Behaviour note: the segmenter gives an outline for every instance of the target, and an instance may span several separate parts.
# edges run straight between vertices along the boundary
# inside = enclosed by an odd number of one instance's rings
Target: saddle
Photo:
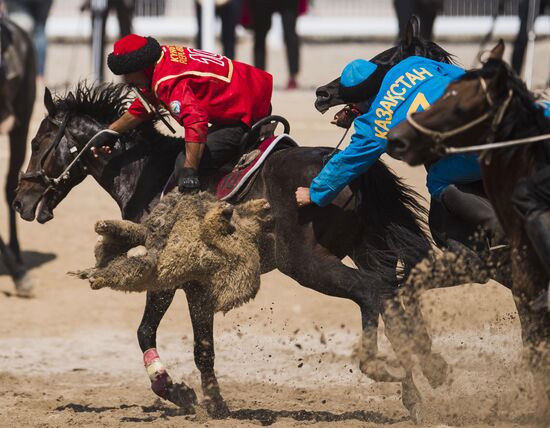
[[[270,154],[282,149],[292,147],[296,147],[297,143],[288,135],[290,128],[288,121],[284,118],[280,116],[271,115],[254,124],[250,130],[244,135],[241,141],[242,153],[240,158],[234,166],[232,170],[221,177],[216,184],[216,197],[222,201],[226,201],[233,198],[238,200],[244,197],[254,182],[263,164]],[[275,131],[279,123],[283,125],[284,129],[282,134],[275,136]]]
[[[222,167],[217,175],[213,178],[216,196],[219,200],[226,201],[238,202],[248,193],[265,161],[272,153],[287,148],[299,146],[289,135],[290,126],[287,120],[282,116],[270,115],[255,123],[248,132],[243,135],[240,145],[242,150],[238,161],[234,164]],[[164,188],[162,197],[176,187],[176,181],[173,173]],[[283,134],[275,135],[276,129],[279,124],[283,125]]]

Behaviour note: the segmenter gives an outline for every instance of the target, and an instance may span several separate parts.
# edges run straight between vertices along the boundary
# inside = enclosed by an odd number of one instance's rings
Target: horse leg
[[[201,380],[202,388],[205,399],[204,403],[208,413],[211,417],[219,419],[228,417],[230,412],[221,394],[219,385],[214,370],[214,362],[215,358],[213,330],[214,314],[214,310],[204,297],[200,290],[191,288],[187,292],[187,296],[194,336],[194,357],[196,365],[201,374]]]
[[[382,278],[372,271],[362,271],[348,267],[342,263],[340,259],[320,245],[304,246],[300,247],[278,240],[277,245],[277,266],[280,271],[296,280],[301,285],[331,296],[350,299],[360,306],[362,319],[361,362],[361,369],[371,378],[378,381],[385,381],[393,378],[389,373],[377,371],[383,365],[376,363],[377,355],[377,334],[378,318],[380,311],[378,292]],[[296,238],[294,242],[308,242],[311,240]],[[362,363],[368,360],[373,364]]]
[[[414,362],[413,355],[417,356],[422,370],[432,387],[440,386],[446,378],[448,370],[448,365],[440,355],[431,352],[432,342],[426,328],[419,304],[418,294],[409,292],[407,296],[407,311],[404,307],[396,292],[396,288],[389,286],[381,290],[381,314],[384,321],[385,334],[390,342],[399,362],[405,370],[405,377],[394,375],[386,380],[402,380],[402,400],[405,407],[414,415],[416,406],[421,400],[421,396],[413,381],[412,371]],[[374,245],[377,251],[386,255],[384,259],[370,257],[370,252],[364,242],[355,248],[351,255],[355,263],[364,270],[374,270],[384,274],[388,285],[395,284],[398,279],[397,271],[398,261],[397,255],[393,255],[385,240],[377,236],[369,236],[369,245]],[[368,354],[363,353],[361,363],[361,370],[369,376],[372,371],[383,373],[389,369],[386,364],[378,359],[372,359]],[[408,257],[408,265],[413,265],[416,261]],[[402,274],[409,275],[408,269]]]
[[[17,295],[24,297],[30,297],[33,295],[32,291],[36,284],[35,279],[27,273],[27,269],[23,262],[17,235],[16,213],[12,205],[15,198],[15,193],[18,183],[18,175],[24,161],[26,150],[26,142],[28,131],[28,123],[17,124],[10,133],[10,158],[5,190],[9,213],[9,250],[12,254],[11,258],[7,251],[3,252],[4,260],[15,283]]]
[[[539,420],[547,422],[550,418],[550,313],[541,311],[534,312],[525,298],[515,298],[521,325],[524,348],[524,359],[532,372],[533,376],[535,390],[536,410],[535,418]]]
[[[524,244],[521,251],[515,251],[512,258],[513,292],[521,324],[524,349],[524,358],[527,362],[533,374],[538,403],[537,407],[538,411],[536,416],[548,422],[550,415],[550,312],[543,310],[534,311],[533,304],[541,289],[545,289],[547,279],[539,265],[536,254],[531,248]]]
[[[8,172],[5,189],[7,202],[9,211],[9,224],[10,238],[9,245],[10,249],[13,253],[18,264],[23,264],[20,248],[17,235],[16,214],[12,206],[15,197],[15,193],[18,183],[18,175],[23,164],[26,152],[26,141],[28,132],[27,127],[18,124],[11,130],[9,138],[10,146],[10,155]]]
[[[360,307],[362,322],[362,333],[360,345],[359,360],[359,366],[362,373],[374,380],[380,382],[395,382],[401,380],[400,376],[393,374],[388,368],[387,359],[378,355],[378,328],[379,312],[374,313],[360,303]]]
[[[369,377],[378,381],[400,381],[399,377],[392,374],[388,371],[387,361],[377,355],[378,349],[378,333],[377,329],[379,316],[382,312],[380,306],[375,314],[370,311],[361,304],[359,304],[361,310],[363,329],[360,352],[360,368],[363,373]],[[368,251],[364,246],[358,246],[351,252],[350,256],[356,265],[364,271],[375,271],[380,272],[385,271],[387,278],[387,284],[391,284],[396,281],[396,272],[395,268],[389,269],[378,269],[370,263]],[[379,240],[375,240],[379,247],[384,247],[383,251],[387,252],[387,247]],[[397,266],[397,259],[388,262],[393,266]],[[372,329],[371,326],[377,326]],[[390,289],[394,288],[390,286]]]
[[[173,300],[175,294],[175,290],[169,290],[158,292],[147,292],[147,299],[143,317],[137,333],[139,344],[144,356],[144,363],[151,382],[151,388],[155,394],[179,406],[187,413],[194,413],[194,404],[196,404],[196,394],[191,388],[184,384],[174,384],[166,369],[161,361],[156,348],[156,336],[158,327],[162,319]]]

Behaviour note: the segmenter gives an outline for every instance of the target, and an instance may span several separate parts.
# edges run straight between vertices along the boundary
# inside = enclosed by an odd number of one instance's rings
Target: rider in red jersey
[[[234,61],[217,54],[180,46],[162,46],[153,38],[129,34],[115,43],[113,52],[108,56],[108,66],[114,74],[123,76],[125,82],[138,86],[147,100],[153,104],[167,109],[175,120],[185,128],[185,149],[176,161],[175,172],[179,190],[183,192],[194,191],[199,188],[198,170],[204,168],[216,169],[228,162],[236,160],[240,152],[240,139],[253,123],[269,114],[272,94],[272,75],[246,64]],[[139,99],[135,99],[126,113],[110,125],[110,129],[122,133],[134,128],[152,116]],[[117,137],[105,132],[96,146],[103,146],[107,152]]]

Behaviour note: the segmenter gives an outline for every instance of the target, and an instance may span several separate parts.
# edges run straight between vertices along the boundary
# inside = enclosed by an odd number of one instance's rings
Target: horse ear
[[[45,88],[44,99],[44,104],[48,113],[48,115],[52,117],[55,116],[56,112],[56,108],[51,92],[48,87]]]
[[[504,43],[502,39],[500,39],[496,46],[491,50],[489,57],[489,59],[499,60],[502,61],[503,56],[505,47]]]
[[[419,37],[420,31],[420,20],[416,15],[412,15],[408,22],[405,34],[404,43],[406,48],[411,48],[414,39]]]

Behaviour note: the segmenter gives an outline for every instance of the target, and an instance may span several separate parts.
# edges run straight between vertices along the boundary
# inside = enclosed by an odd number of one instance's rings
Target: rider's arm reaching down
[[[188,168],[198,169],[203,152],[207,137],[209,119],[207,114],[201,106],[196,97],[191,87],[183,81],[175,82],[169,81],[164,85],[160,85],[158,89],[158,96],[170,101],[168,106],[172,115],[185,129],[185,159],[183,167]]]
[[[372,134],[371,126],[367,119],[368,114],[358,117],[354,122],[355,132],[351,139],[350,143],[346,149],[334,155],[312,182],[309,191],[310,201],[320,206],[325,206],[331,203],[342,190],[356,178],[367,171],[372,164],[385,152],[385,145],[380,138],[376,137]],[[297,198],[299,199],[298,192],[302,193],[305,191],[298,189]],[[299,205],[305,205],[304,203],[300,204],[300,200],[298,200]]]
[[[157,87],[157,96],[165,101],[168,106],[171,114],[185,129],[185,149],[177,162],[174,172],[178,183],[178,187],[181,192],[192,192],[197,190],[200,186],[198,175],[199,166],[205,149],[205,145],[207,138],[209,120],[208,115],[201,106],[196,97],[191,87],[183,80],[179,81],[169,80]]]

